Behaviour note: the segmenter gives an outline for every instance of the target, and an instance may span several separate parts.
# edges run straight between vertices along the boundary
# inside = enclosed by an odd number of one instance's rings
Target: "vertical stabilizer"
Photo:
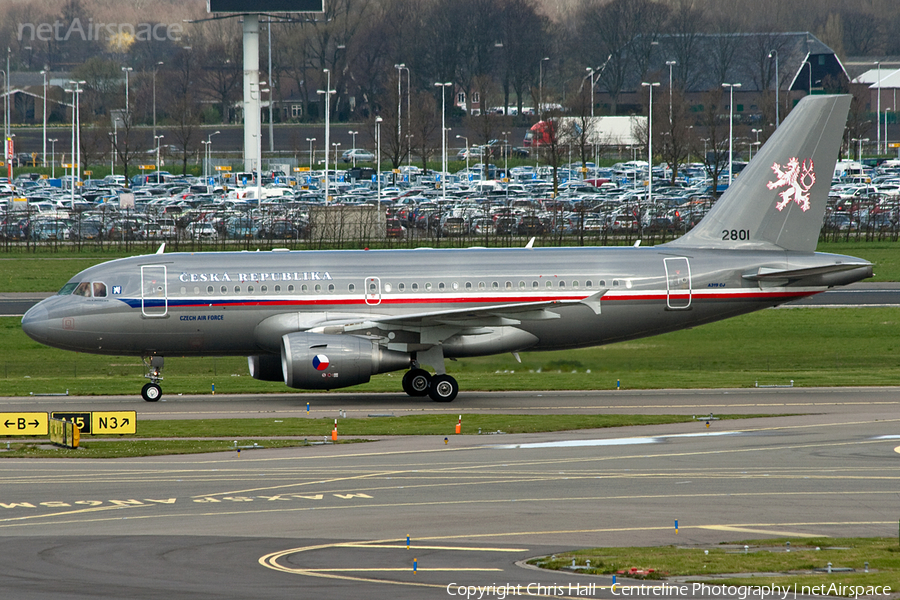
[[[800,102],[698,225],[685,235],[668,245],[679,247],[740,248],[779,248],[796,251],[815,251],[822,224],[835,163],[838,157],[851,98],[848,94],[827,96],[807,96]]]

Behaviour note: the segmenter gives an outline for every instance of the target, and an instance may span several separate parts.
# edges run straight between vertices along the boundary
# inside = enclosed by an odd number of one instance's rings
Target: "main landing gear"
[[[459,386],[455,378],[446,374],[437,374],[433,376],[423,369],[416,367],[407,372],[402,379],[403,390],[410,396],[415,397],[429,396],[436,402],[449,402],[455,399],[459,391]]]
[[[148,373],[144,376],[151,381],[144,385],[141,391],[141,395],[144,400],[148,402],[156,402],[162,397],[162,391],[159,382],[163,379],[161,373],[164,363],[164,358],[159,356],[142,357],[143,362],[148,369]]]

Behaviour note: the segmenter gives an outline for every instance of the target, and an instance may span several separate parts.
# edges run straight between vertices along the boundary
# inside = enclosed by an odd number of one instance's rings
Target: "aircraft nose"
[[[28,336],[36,341],[44,343],[48,339],[49,325],[49,314],[46,308],[38,304],[27,311],[22,319],[22,329]]]

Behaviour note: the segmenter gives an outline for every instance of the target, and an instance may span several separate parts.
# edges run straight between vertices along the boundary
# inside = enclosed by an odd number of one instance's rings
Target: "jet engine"
[[[265,381],[280,382],[284,381],[281,359],[280,355],[263,355],[259,356],[248,356],[248,363],[251,376],[255,379]]]
[[[347,335],[331,335],[301,332],[283,335],[281,360],[285,385],[289,387],[303,389],[336,389],[369,382],[371,375],[408,368],[411,363],[411,357],[405,353],[383,349],[373,340]]]

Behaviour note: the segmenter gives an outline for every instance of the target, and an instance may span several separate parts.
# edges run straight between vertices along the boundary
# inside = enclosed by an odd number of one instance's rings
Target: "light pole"
[[[331,89],[330,78],[330,72],[327,68],[323,70],[327,77],[326,90],[317,90],[317,94],[323,95],[325,103],[325,173],[324,180],[325,202],[327,206],[329,200],[329,187],[328,160],[329,152],[328,152],[330,137],[330,96],[337,92]]]
[[[729,171],[728,184],[731,185],[733,176],[733,129],[734,95],[734,88],[741,88],[741,83],[722,83],[722,87],[728,87],[730,91],[729,122]]]
[[[160,154],[161,147],[160,144],[160,140],[164,138],[164,135],[158,135],[153,137],[156,141],[156,165],[157,179],[157,183],[159,183],[159,173],[161,165]]]
[[[677,61],[671,60],[666,62],[666,64],[669,68],[669,117],[670,125],[672,124],[673,116],[673,98],[672,94],[673,90],[673,66],[677,64]]]
[[[457,134],[456,137],[458,139],[464,139],[466,144],[466,175],[468,181],[469,175],[469,145],[468,138],[464,136]]]
[[[42,160],[43,167],[46,168],[47,164],[46,159],[47,129],[47,93],[49,68],[45,66],[44,70],[40,71],[43,76],[43,137]]]
[[[652,200],[652,166],[653,162],[652,151],[652,124],[653,88],[659,86],[660,82],[642,82],[641,85],[647,87],[649,91],[648,118],[648,205]],[[643,217],[638,213],[639,227]]]
[[[756,137],[755,141],[755,145],[759,146],[759,134],[763,131],[760,129],[751,129],[751,133],[754,133]],[[750,146],[751,150],[751,154],[750,158],[752,161],[752,145]]]
[[[126,101],[125,105],[126,119],[129,119],[130,112],[129,93],[129,73],[133,71],[133,67],[124,67],[124,65],[121,69],[125,74],[125,81]]]
[[[342,145],[338,142],[334,142],[331,144],[334,149],[334,158],[335,172],[337,171],[338,153],[338,148]]]
[[[858,142],[858,148],[857,161],[861,161],[862,146],[864,142],[868,142],[870,138],[854,138],[850,141],[854,142]]]
[[[314,138],[306,138],[306,140],[309,144],[310,148],[309,154],[310,158],[309,157],[310,172],[312,171],[314,159],[313,154],[313,143],[317,139],[313,137]]]
[[[508,168],[508,139],[509,131],[504,131],[500,133],[504,136],[504,177],[506,185],[506,198],[507,206],[509,206],[509,181],[510,183]]]
[[[407,69],[407,77],[409,78],[408,70],[405,64],[406,63],[394,64],[394,68],[398,70],[398,103],[397,126],[397,139],[399,144],[402,139],[402,128],[401,130],[402,116],[402,73],[404,69]]]
[[[355,142],[358,131],[348,131],[348,134],[351,135],[352,140],[352,144],[351,148],[355,150],[356,148],[356,144]],[[352,156],[352,166],[355,167],[356,165],[356,157],[355,152],[351,152]]]
[[[590,95],[591,113],[591,117],[594,118],[594,76],[595,70],[590,67],[585,67],[589,74],[590,86]]]
[[[50,139],[48,140],[51,144],[51,170],[52,168],[51,178],[55,179],[55,144],[59,139]]]
[[[778,63],[778,51],[773,49],[768,56],[770,58],[774,58],[775,66],[775,91],[776,113],[776,123],[775,121],[776,129],[780,124],[780,114],[779,91],[780,87]]]
[[[543,87],[543,61],[548,61],[551,59],[548,57],[543,57],[539,63],[539,91],[538,114],[538,118],[540,122],[541,120],[543,104],[543,95],[542,91]]]
[[[887,107],[886,106],[885,110],[884,135],[884,154],[887,154],[888,150],[888,118],[891,108]]]
[[[258,132],[257,157],[257,169],[256,182],[257,192],[256,190],[257,208],[261,207],[261,190],[262,186],[261,182],[262,178],[262,132],[261,128]],[[270,92],[270,89],[259,89],[259,96],[260,104],[262,101],[262,94]],[[263,81],[260,85],[266,85]]]
[[[434,85],[442,88],[442,166],[441,179],[442,199],[446,202],[446,186],[447,156],[447,140],[445,120],[446,120],[446,96],[445,92],[447,87],[453,85],[452,82],[436,82]]]
[[[206,178],[211,175],[210,163],[211,159],[211,138],[215,135],[222,133],[220,131],[216,131],[208,136],[208,139],[206,143],[206,166],[204,170]]]
[[[375,120],[376,130],[376,171],[377,193],[377,213],[380,219],[381,211],[380,207],[381,193],[381,172],[380,168],[381,162],[380,158],[381,156],[381,124],[383,120],[379,115]]]
[[[876,113],[877,117],[876,134],[877,132],[876,155],[881,153],[881,131],[880,127],[881,111],[881,85],[880,62],[876,60],[875,64],[877,68],[877,109]]]
[[[82,91],[80,86],[86,83],[85,81],[78,81],[70,80],[69,82],[73,87],[64,91],[73,94],[72,135],[72,173],[71,208],[74,209],[75,193],[75,187],[76,181],[80,179],[80,119],[79,98]]]
[[[164,64],[161,60],[156,65],[153,71],[153,132],[154,138],[157,134],[157,120],[156,97],[156,79],[158,71],[158,67]]]

